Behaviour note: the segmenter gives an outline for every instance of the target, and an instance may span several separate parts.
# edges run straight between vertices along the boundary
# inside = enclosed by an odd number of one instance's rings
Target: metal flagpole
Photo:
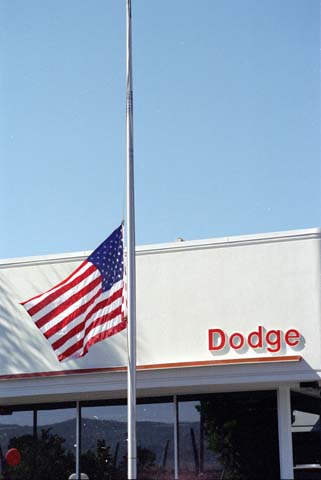
[[[126,208],[127,230],[127,280],[128,342],[128,374],[127,372],[128,381],[128,479],[132,480],[136,480],[137,476],[137,468],[136,427],[136,285],[135,262],[135,220],[134,197],[134,160],[133,137],[133,102],[132,79],[132,49],[131,26],[131,0],[126,0],[126,26],[127,38],[126,47],[127,95],[126,108]]]
[[[174,395],[173,399],[174,413],[174,479],[177,480],[179,479],[179,425],[178,408],[178,404],[177,395]]]
[[[81,469],[80,465],[81,445],[81,409],[79,401],[77,401],[76,404],[76,478],[77,480],[81,480]]]

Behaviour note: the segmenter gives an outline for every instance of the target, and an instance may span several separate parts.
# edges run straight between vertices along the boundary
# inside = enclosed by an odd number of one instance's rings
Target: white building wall
[[[256,235],[142,247],[137,248],[137,364],[148,368],[138,374],[138,384],[141,392],[203,391],[207,390],[247,388],[254,385],[258,388],[272,387],[280,382],[294,382],[319,378],[321,369],[320,294],[320,229],[262,235]],[[117,396],[126,394],[125,372],[88,371],[88,369],[112,368],[126,365],[126,331],[121,333],[91,348],[88,355],[81,359],[58,363],[50,347],[24,311],[19,302],[48,289],[66,277],[89,253],[73,254],[5,261],[0,262],[0,403],[21,395],[31,399],[63,394],[67,397],[99,395]],[[229,335],[236,331],[247,334],[260,325],[267,329],[298,329],[304,338],[298,348],[282,347],[280,352],[257,351],[250,348],[238,352],[230,348],[222,352],[210,352],[208,348],[208,329],[221,328]],[[195,366],[196,362],[232,361],[234,365]],[[282,362],[275,358],[300,356],[301,360]],[[73,371],[73,375],[54,376],[64,371]],[[237,364],[249,360],[251,365]],[[189,368],[183,368],[183,362],[190,364]],[[272,362],[262,364],[262,358]]]

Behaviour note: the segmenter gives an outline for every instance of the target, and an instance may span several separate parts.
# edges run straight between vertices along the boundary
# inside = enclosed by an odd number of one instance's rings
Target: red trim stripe
[[[136,367],[136,371],[155,370],[161,369],[203,367],[222,365],[260,364],[265,363],[275,363],[298,362],[302,361],[302,356],[296,356],[267,357],[238,359],[216,360],[205,361],[184,362],[157,364],[141,365]],[[52,377],[73,375],[99,373],[111,373],[126,372],[128,367],[122,366],[117,367],[97,368],[63,370],[40,372],[1,375],[0,380],[8,380],[23,379],[43,377]]]

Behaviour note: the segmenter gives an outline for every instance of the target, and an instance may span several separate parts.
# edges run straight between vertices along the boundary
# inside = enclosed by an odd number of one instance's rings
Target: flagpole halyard
[[[127,296],[128,329],[127,331],[128,337],[128,424],[128,480],[136,480],[137,476],[137,459],[136,436],[136,284],[135,251],[135,218],[134,195],[134,159],[133,136],[133,100],[132,77],[132,43],[131,20],[131,0],[126,0],[126,71],[127,75],[126,100],[126,209],[127,231]]]

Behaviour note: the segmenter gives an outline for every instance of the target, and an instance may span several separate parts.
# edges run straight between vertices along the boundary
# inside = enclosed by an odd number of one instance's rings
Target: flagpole
[[[136,284],[135,261],[135,219],[134,196],[134,160],[133,137],[133,102],[132,79],[132,49],[131,26],[131,0],[126,0],[126,71],[127,75],[126,100],[126,208],[127,230],[127,281],[128,335],[128,373],[127,371],[128,382],[128,479],[132,480],[136,480],[137,476],[137,468],[136,427]]]

